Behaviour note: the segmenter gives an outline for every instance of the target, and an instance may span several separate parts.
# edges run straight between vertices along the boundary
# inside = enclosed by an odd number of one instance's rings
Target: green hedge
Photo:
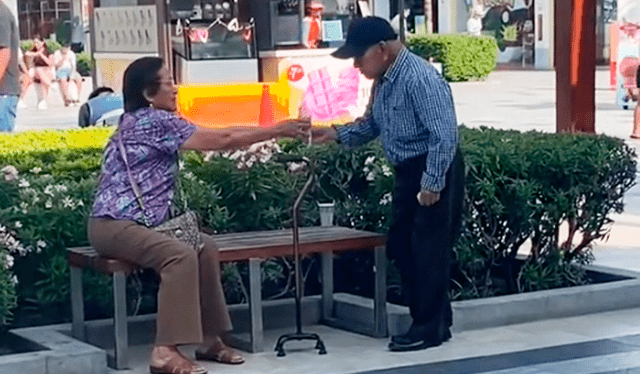
[[[434,34],[430,35],[411,36],[407,41],[408,48],[425,59],[433,58],[437,62],[442,63],[444,77],[449,81],[454,82],[485,78],[496,66],[498,49],[495,38],[488,36],[470,36],[462,34]]]
[[[92,71],[94,67],[94,64],[89,53],[85,52],[81,52],[77,54],[77,71],[83,76],[90,76]]]
[[[604,136],[542,133],[460,128],[460,138],[467,170],[465,209],[462,235],[456,246],[456,262],[452,267],[452,296],[456,300],[588,283],[589,279],[579,264],[589,262],[591,243],[609,233],[612,213],[622,211],[624,194],[632,185],[636,173],[635,152],[621,140]],[[25,256],[16,256],[14,270],[18,280],[19,307],[16,313],[16,325],[60,322],[69,319],[68,271],[64,248],[86,244],[86,223],[101,157],[101,149],[112,129],[91,129],[20,134],[0,136],[0,169],[9,161],[19,169],[18,179],[0,182],[0,224],[12,231],[29,253]],[[307,177],[305,173],[286,171],[283,165],[271,161],[257,162],[265,153],[255,150],[242,159],[217,154],[209,158],[194,152],[183,153],[181,180],[191,207],[199,213],[205,230],[214,233],[291,227],[290,206]],[[390,222],[393,172],[378,141],[349,152],[334,144],[308,147],[297,141],[280,141],[280,152],[302,154],[316,160],[319,184],[304,200],[301,208],[304,226],[319,224],[316,201],[336,201],[336,220],[339,225],[386,233]],[[372,296],[372,257],[368,254],[343,254],[336,263],[336,290]],[[263,294],[266,299],[290,296],[290,259],[267,260],[263,267]],[[111,301],[108,278],[86,272],[85,277],[87,315],[91,318],[108,316]],[[129,292],[135,311],[154,311],[157,283],[154,274],[142,273],[140,281],[130,280]],[[224,264],[223,271],[225,293],[229,303],[246,302],[247,270],[245,264]],[[318,263],[309,258],[305,263],[307,278],[306,293],[319,293]],[[389,301],[402,302],[398,274],[392,262],[389,268]],[[525,260],[515,257],[526,243],[531,243],[531,252]],[[570,227],[569,237],[559,237],[559,227],[565,223]],[[11,150],[11,136],[19,145],[20,151]]]
[[[61,44],[54,40],[50,39],[49,39],[44,40],[44,41],[49,53],[53,54],[56,51],[61,48]],[[23,52],[25,52],[29,50],[33,47],[33,41],[31,40],[24,40],[22,41],[21,42],[21,48]]]

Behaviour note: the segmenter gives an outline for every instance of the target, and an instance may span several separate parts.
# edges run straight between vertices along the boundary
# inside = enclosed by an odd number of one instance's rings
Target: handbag
[[[185,243],[194,249],[198,254],[204,247],[204,241],[200,233],[198,221],[196,213],[186,208],[186,201],[184,212],[156,226],[152,226],[146,216],[144,202],[139,189],[132,176],[121,137],[118,137],[119,148],[125,164],[130,182],[136,196],[136,199],[141,208],[144,222],[146,226],[158,232]]]

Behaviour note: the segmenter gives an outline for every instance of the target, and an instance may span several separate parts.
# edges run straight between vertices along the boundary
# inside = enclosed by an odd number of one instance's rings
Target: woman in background
[[[75,53],[71,51],[70,46],[67,44],[63,46],[53,54],[53,59],[56,71],[56,78],[59,82],[63,97],[64,105],[68,106],[72,105],[79,106],[78,96],[81,91],[82,85],[82,78],[77,71],[77,62]],[[76,92],[72,93],[70,84],[75,84]]]
[[[27,65],[30,67],[29,74],[31,78],[31,81],[37,83],[39,92],[40,101],[37,105],[38,109],[47,109],[47,100],[49,89],[54,78],[54,63],[45,43],[41,37],[38,36],[34,38],[33,47],[24,54],[31,62]]]

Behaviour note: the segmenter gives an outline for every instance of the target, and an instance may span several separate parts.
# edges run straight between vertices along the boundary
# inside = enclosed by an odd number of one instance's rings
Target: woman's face
[[[42,40],[36,39],[34,41],[34,45],[37,50],[43,50],[45,46],[45,44]]]
[[[154,108],[174,112],[176,109],[177,89],[169,72],[166,67],[162,67],[159,71],[158,76],[158,89],[155,95],[146,97],[149,100]]]

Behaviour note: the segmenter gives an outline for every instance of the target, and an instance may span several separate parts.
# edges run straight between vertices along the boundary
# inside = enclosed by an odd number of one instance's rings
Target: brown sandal
[[[177,355],[168,360],[164,365],[160,366],[150,366],[149,369],[151,374],[207,374],[208,370],[201,366],[193,363],[188,360],[180,355]]]
[[[236,351],[225,345],[219,337],[214,344],[205,352],[201,352],[196,350],[195,354],[196,360],[202,360],[213,361],[226,364],[236,365],[244,363],[245,359]]]

